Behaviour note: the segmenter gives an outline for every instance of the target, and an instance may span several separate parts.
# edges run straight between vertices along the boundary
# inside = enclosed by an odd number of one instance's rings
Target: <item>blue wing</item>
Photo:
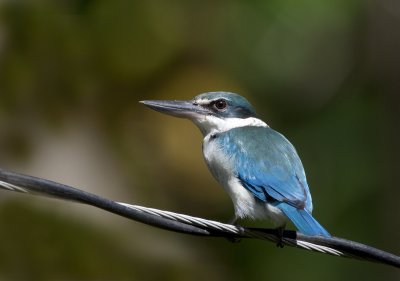
[[[328,232],[311,216],[312,208],[312,201],[303,166],[299,157],[293,145],[281,134],[269,128],[261,127],[240,127],[242,128],[233,129],[226,132],[218,138],[220,143],[221,149],[233,160],[235,173],[237,177],[245,188],[249,190],[254,196],[262,201],[276,204],[295,225],[302,233],[310,235],[319,235],[330,236]]]

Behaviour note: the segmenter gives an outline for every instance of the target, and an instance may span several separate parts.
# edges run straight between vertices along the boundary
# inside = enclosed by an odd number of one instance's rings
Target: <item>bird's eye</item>
[[[220,111],[225,109],[227,107],[227,103],[226,100],[222,99],[215,101],[214,106],[216,109]]]

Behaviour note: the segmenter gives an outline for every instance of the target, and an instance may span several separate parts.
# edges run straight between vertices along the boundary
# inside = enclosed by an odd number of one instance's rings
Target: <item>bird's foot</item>
[[[276,245],[277,247],[282,248],[284,247],[283,236],[284,231],[285,227],[279,227],[277,228],[276,228],[278,239],[278,241]]]
[[[232,225],[236,226],[236,227],[239,231],[239,235],[242,235],[244,232],[244,228],[237,224],[237,219],[235,215],[231,220],[228,221],[228,224],[232,224]],[[235,237],[226,237],[227,240],[233,243],[237,243],[241,242],[241,238]]]

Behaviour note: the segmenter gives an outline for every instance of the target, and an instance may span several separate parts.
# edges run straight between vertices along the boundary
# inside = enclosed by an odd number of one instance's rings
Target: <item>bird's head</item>
[[[152,100],[140,101],[145,105],[154,110],[177,117],[190,119],[197,125],[204,135],[208,135],[209,133],[225,131],[233,128],[247,126],[268,126],[256,117],[256,113],[252,105],[243,97],[234,93],[224,92],[209,92],[198,95],[191,100]]]

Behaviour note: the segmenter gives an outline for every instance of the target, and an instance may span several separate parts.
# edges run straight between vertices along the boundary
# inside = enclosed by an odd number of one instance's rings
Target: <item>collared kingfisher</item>
[[[301,233],[313,236],[318,235],[326,237],[331,236],[312,216],[312,200],[305,173],[302,163],[293,145],[280,133],[272,129],[264,122],[258,118],[252,105],[242,96],[227,92],[207,92],[199,95],[188,101],[179,101],[149,100],[140,102],[152,109],[166,114],[191,120],[200,130],[204,136],[203,145],[203,154],[208,167],[212,174],[229,195],[233,202],[235,214],[231,223],[236,223],[237,219],[243,218],[258,219],[269,219],[274,222],[281,236],[288,220],[292,222]]]

